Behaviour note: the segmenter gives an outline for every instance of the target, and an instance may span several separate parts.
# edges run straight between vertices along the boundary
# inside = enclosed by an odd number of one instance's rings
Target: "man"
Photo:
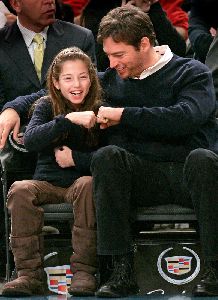
[[[183,167],[185,159],[191,150],[199,147],[210,148],[214,146],[217,127],[214,116],[215,106],[215,100],[211,74],[206,66],[197,61],[174,56],[168,46],[154,47],[155,36],[149,17],[136,7],[120,7],[111,11],[102,19],[99,29],[98,38],[110,60],[110,68],[104,73],[100,74],[108,106],[102,106],[99,110],[97,119],[104,134],[106,146],[98,150],[93,156],[91,168],[94,182],[93,192],[96,205],[98,236],[98,251],[100,264],[101,285],[96,294],[99,297],[121,297],[137,293],[138,289],[133,270],[133,258],[131,234],[131,221],[138,206],[146,206],[170,203],[175,203],[192,206],[188,193],[182,185],[183,177]],[[34,95],[19,99],[7,105],[7,109],[3,113],[5,123],[1,121],[0,132],[4,140],[7,132],[15,127],[19,127],[18,113],[22,114],[27,111],[28,105],[34,101]],[[202,239],[202,248],[206,247]]]
[[[214,148],[217,127],[214,116],[215,110],[215,100],[211,74],[206,66],[197,61],[181,58],[172,54],[168,46],[154,47],[154,36],[153,29],[148,17],[136,8],[118,8],[108,13],[101,21],[98,34],[98,40],[103,43],[103,47],[110,61],[110,68],[102,76],[102,84],[108,106],[99,108],[98,121],[108,137],[107,144],[112,144],[98,150],[93,157],[91,167],[93,178],[93,188],[96,205],[98,252],[100,259],[100,270],[108,269],[109,279],[105,281],[96,293],[98,297],[116,297],[125,296],[136,293],[138,289],[133,270],[133,255],[131,239],[131,218],[136,207],[172,203],[192,206],[188,193],[182,183],[183,179],[183,165],[186,157],[191,150],[198,147],[207,148]],[[207,228],[207,240],[201,235],[202,247],[206,255],[204,260],[208,260],[213,245],[212,234],[209,229],[214,225],[214,219],[218,216],[214,210],[215,216],[212,220],[208,217],[198,219],[200,228]],[[210,272],[205,279],[213,281]],[[201,214],[206,214],[202,207]]]
[[[30,94],[39,90],[45,86],[46,74],[53,58],[61,49],[73,46],[77,46],[87,53],[95,61],[94,37],[90,31],[77,25],[57,20],[55,20],[55,0],[11,0],[11,5],[16,12],[18,17],[17,22],[0,30],[0,109],[8,101],[15,99],[17,96]],[[44,49],[43,60],[40,72],[40,76],[38,76],[34,65],[35,61],[34,52],[37,44],[34,38],[38,32],[43,39],[42,43]]]

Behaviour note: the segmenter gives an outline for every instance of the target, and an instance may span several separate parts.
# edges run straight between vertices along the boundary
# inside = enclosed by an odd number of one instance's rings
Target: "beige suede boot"
[[[97,288],[96,278],[97,266],[96,243],[96,230],[88,229],[84,229],[74,226],[73,229],[73,241],[72,241],[74,252],[71,258],[71,270],[73,274],[71,285],[68,291],[71,295],[76,296],[94,296],[95,292]]]
[[[18,275],[18,278],[12,281],[7,283],[3,286],[2,295],[8,297],[13,297],[37,295],[44,295],[47,290],[44,278],[44,274],[42,258],[41,237],[39,236],[32,236],[28,237],[11,237],[11,245],[17,271]]]

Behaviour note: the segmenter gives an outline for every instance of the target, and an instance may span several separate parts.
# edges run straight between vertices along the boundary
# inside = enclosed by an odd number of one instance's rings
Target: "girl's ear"
[[[52,80],[53,82],[54,87],[58,90],[60,90],[59,82],[53,78]]]

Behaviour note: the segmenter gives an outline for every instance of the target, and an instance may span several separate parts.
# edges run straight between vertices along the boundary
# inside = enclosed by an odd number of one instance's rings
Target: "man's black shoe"
[[[121,258],[116,258],[119,256],[116,256],[116,257],[113,264],[113,270],[111,275],[108,281],[102,285],[96,293],[97,298],[98,297],[109,298],[114,298],[125,297],[131,295],[137,294],[139,292],[139,288],[136,282],[136,281],[133,268],[133,264],[131,262],[132,258],[131,260],[128,256],[124,256]]]
[[[98,278],[98,288],[105,284],[109,279],[112,273],[113,269],[112,258],[114,256],[106,255],[102,255],[100,256],[99,257],[99,273],[97,274]]]
[[[206,271],[201,280],[200,283],[195,286],[192,292],[193,296],[197,297],[214,296],[218,296],[218,278],[217,273],[215,268],[209,267]]]

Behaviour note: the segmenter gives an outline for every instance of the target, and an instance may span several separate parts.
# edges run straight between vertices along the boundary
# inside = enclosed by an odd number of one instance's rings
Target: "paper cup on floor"
[[[48,267],[44,268],[45,271],[47,275],[47,281],[49,290],[55,293],[63,295],[67,295],[68,293],[68,287],[69,289],[71,283],[71,279],[73,275],[71,272],[70,267],[69,265],[64,265],[62,266]]]

